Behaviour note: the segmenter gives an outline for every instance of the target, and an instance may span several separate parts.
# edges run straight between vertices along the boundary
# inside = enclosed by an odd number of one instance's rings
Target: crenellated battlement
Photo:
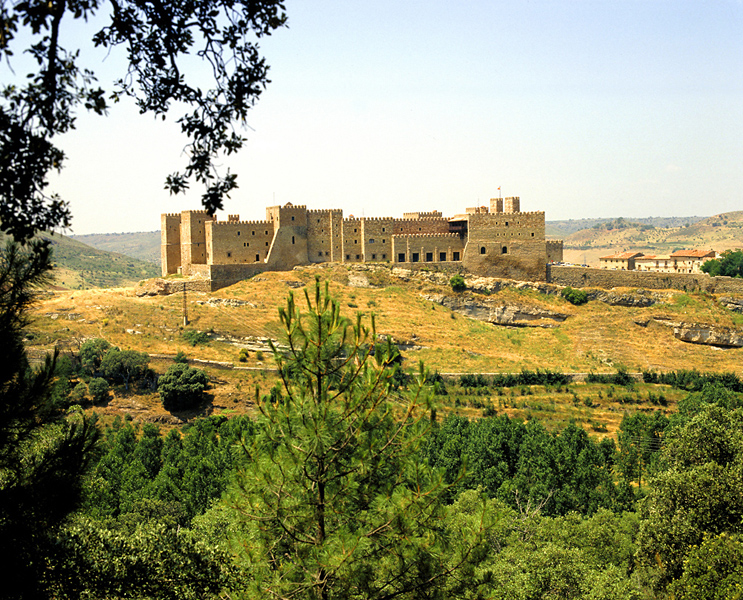
[[[162,216],[168,218],[179,218],[181,217],[181,213],[163,213]]]
[[[419,232],[421,233],[398,234],[392,234],[391,237],[396,238],[442,238],[461,239],[461,236],[457,233],[429,233]]]
[[[221,227],[230,226],[232,227],[242,225],[252,225],[269,226],[273,227],[273,223],[269,221],[215,221],[212,226],[217,226]]]

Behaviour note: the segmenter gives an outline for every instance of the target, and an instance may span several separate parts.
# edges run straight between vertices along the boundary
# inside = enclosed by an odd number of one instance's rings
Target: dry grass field
[[[134,349],[165,358],[153,358],[151,367],[162,373],[179,350],[192,360],[216,362],[204,366],[212,380],[208,403],[197,413],[172,416],[161,408],[157,393],[127,393],[118,388],[107,405],[94,408],[105,419],[127,414],[136,420],[150,420],[169,426],[198,415],[252,413],[256,386],[265,394],[276,382],[270,351],[255,351],[255,338],[281,339],[278,309],[292,291],[303,306],[305,290],[311,290],[316,276],[329,283],[330,290],[347,316],[374,314],[378,334],[389,335],[403,347],[404,367],[412,372],[422,360],[428,369],[442,373],[492,373],[542,369],[576,373],[656,370],[740,371],[743,349],[723,349],[678,341],[670,328],[654,324],[644,327],[636,323],[656,316],[743,329],[743,317],[723,308],[712,295],[669,292],[664,301],[647,308],[613,307],[596,301],[574,307],[561,298],[527,290],[507,289],[489,296],[490,301],[543,307],[570,315],[555,329],[504,327],[473,320],[423,298],[423,294],[454,294],[447,286],[433,284],[422,278],[398,278],[387,268],[360,272],[337,265],[268,273],[213,293],[187,293],[188,329],[209,333],[213,341],[192,348],[183,337],[183,295],[137,297],[137,287],[47,293],[37,305],[27,341],[31,356],[38,356],[55,347],[73,354],[86,339],[102,337],[123,349]],[[685,393],[662,386],[638,383],[630,388],[580,383],[548,389],[542,386],[464,391],[453,379],[447,386],[450,394],[440,397],[443,415],[450,412],[479,417],[485,409],[521,418],[539,418],[549,427],[559,427],[572,419],[599,435],[613,435],[626,410],[671,410]],[[206,304],[209,299],[239,300],[246,303],[234,307],[224,302]],[[240,347],[252,346],[244,363],[238,360]]]

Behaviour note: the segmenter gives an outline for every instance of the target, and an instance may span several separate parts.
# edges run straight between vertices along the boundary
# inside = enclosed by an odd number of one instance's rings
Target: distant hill
[[[116,252],[158,265],[161,261],[160,251],[161,241],[160,231],[147,232],[122,233],[102,234],[74,235],[70,237],[92,247],[110,252]]]
[[[94,287],[112,287],[131,286],[143,279],[159,276],[161,271],[157,265],[118,253],[101,250],[66,236],[58,234],[45,234],[41,236],[52,241],[55,285],[70,289],[82,289]]]
[[[664,228],[683,227],[689,224],[693,224],[708,218],[699,216],[694,216],[690,217],[658,217],[636,218],[612,218],[578,219],[550,221],[546,221],[546,234],[550,237],[563,239],[572,234],[585,229],[591,229],[597,226],[604,225],[620,220],[639,224],[656,228]]]
[[[712,249],[719,252],[729,249],[743,248],[743,211],[735,211],[704,218],[693,218],[679,219],[685,224],[665,227],[651,225],[647,219],[618,219],[598,220],[589,228],[585,228],[563,237],[565,260],[569,262],[586,263],[597,267],[599,257],[619,251],[635,250],[648,254],[667,254],[679,249]]]

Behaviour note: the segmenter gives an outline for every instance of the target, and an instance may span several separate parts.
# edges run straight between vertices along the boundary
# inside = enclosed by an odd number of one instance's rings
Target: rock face
[[[639,290],[635,293],[627,293],[623,294],[611,291],[596,290],[588,292],[589,299],[603,302],[612,306],[639,307],[646,307],[654,305],[658,301],[666,298],[660,298],[661,295],[656,293],[648,294],[643,290]]]
[[[499,302],[495,300],[488,299],[476,300],[472,298],[460,296],[455,297],[438,294],[422,296],[427,300],[437,303],[467,317],[499,325],[519,327],[539,327],[548,328],[555,327],[566,319],[569,315],[533,306]]]
[[[707,345],[725,348],[734,348],[743,347],[743,333],[737,330],[713,325],[697,323],[690,323],[677,321],[661,316],[652,317],[652,321],[662,325],[673,328],[674,336],[681,341],[690,343]],[[650,319],[642,321],[636,321],[637,324],[646,327],[650,323]]]
[[[721,297],[719,300],[721,304],[730,310],[739,313],[743,313],[743,298],[725,297]]]

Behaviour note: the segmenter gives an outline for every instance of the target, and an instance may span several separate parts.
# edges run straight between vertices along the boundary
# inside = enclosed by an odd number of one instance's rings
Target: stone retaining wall
[[[726,277],[711,277],[706,274],[690,274],[658,273],[639,271],[624,271],[566,266],[547,265],[547,282],[577,288],[591,287],[609,289],[620,287],[654,289],[673,289],[685,291],[706,291],[712,293],[743,294],[743,279]]]

